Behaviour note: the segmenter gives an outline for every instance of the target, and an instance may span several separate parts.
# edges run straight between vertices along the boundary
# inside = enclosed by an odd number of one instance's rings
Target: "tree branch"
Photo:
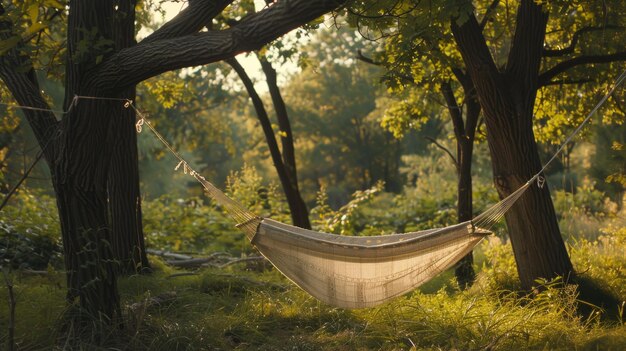
[[[457,160],[451,152],[444,146],[439,143],[433,138],[426,136],[424,138],[430,141],[435,145],[446,153],[452,160],[454,164],[457,171],[457,172],[461,171],[459,169],[459,165]]]
[[[516,21],[516,28],[508,58],[506,69],[507,74],[518,82],[517,86],[526,92],[535,90],[537,87],[537,77],[540,67],[546,28],[548,19],[548,14],[544,12],[543,8],[532,0],[522,0],[519,6]],[[534,101],[534,95],[530,94],[527,99]],[[526,101],[526,105],[530,105],[531,101]]]
[[[357,59],[366,63],[378,66],[382,66],[383,64],[383,63],[376,61],[369,57],[367,57],[363,55],[361,50],[359,49],[358,48],[356,57]]]
[[[543,85],[544,86],[559,85],[567,85],[582,84],[592,82],[594,81],[591,79],[563,79],[559,80],[556,80],[550,81]]]
[[[286,106],[277,83],[277,73],[271,64],[262,53],[257,55],[263,71],[266,77],[266,81],[272,101],[280,130],[283,162],[291,182],[294,189],[298,189],[297,171],[295,157],[295,153],[293,141],[293,135]]]
[[[479,25],[479,26],[482,32],[483,31],[489,19],[498,5],[500,1],[501,0],[494,0],[486,10],[484,15]]]
[[[454,132],[456,139],[460,141],[463,137],[464,132],[464,124],[462,116],[462,111],[454,95],[450,82],[447,81],[441,84],[441,91],[444,98],[446,102],[446,106],[450,114],[453,125]]]
[[[558,57],[573,53],[578,42],[580,38],[583,34],[595,31],[607,30],[615,30],[624,29],[624,27],[620,26],[607,25],[600,27],[594,27],[590,26],[584,27],[578,30],[573,34],[572,39],[569,45],[562,49],[557,49],[543,48],[543,57]]]
[[[28,122],[31,127],[40,146],[47,145],[43,151],[44,158],[49,165],[53,165],[54,161],[55,150],[54,143],[50,142],[54,134],[57,129],[58,123],[54,113],[47,111],[50,107],[42,95],[40,91],[35,73],[29,58],[20,52],[20,47],[24,44],[21,42],[10,49],[0,57],[0,77],[3,81],[19,105],[33,107],[41,109],[37,110],[24,109],[22,110]],[[0,21],[0,40],[6,40],[10,38],[14,35],[11,22],[6,21]],[[0,15],[5,13],[4,8],[0,4]]]
[[[172,19],[142,40],[140,44],[145,44],[159,40],[175,38],[196,33],[209,23],[215,17],[221,13],[225,7],[232,3],[235,0],[197,0],[190,1],[188,6]]]
[[[302,25],[311,21],[343,4],[347,0],[326,0],[320,1],[298,0],[280,0],[268,8],[246,17],[234,27],[225,30],[205,32],[169,39],[157,40],[122,50],[108,58],[85,79],[84,83],[90,90],[111,93],[120,88],[134,84],[164,72],[181,68],[207,64],[233,57],[240,53],[260,49],[263,45]]]
[[[550,84],[551,80],[558,75],[574,67],[582,65],[602,63],[607,63],[619,61],[626,61],[626,51],[623,51],[612,54],[602,55],[585,55],[563,61],[543,73],[539,75],[539,88]]]

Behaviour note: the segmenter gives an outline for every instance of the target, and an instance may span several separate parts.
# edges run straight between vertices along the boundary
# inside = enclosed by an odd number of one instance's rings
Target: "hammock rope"
[[[184,174],[188,174],[196,179],[203,187],[209,196],[222,206],[226,212],[230,215],[237,224],[235,226],[246,234],[250,241],[256,233],[259,224],[262,218],[248,210],[240,203],[225,194],[191,167],[187,161],[180,155],[154,127],[146,114],[137,109],[131,100],[126,100],[125,107],[130,107],[136,112],[138,119],[136,125],[137,132],[140,133],[145,124],[156,137],[170,152],[179,162],[175,168],[175,171],[182,167]]]

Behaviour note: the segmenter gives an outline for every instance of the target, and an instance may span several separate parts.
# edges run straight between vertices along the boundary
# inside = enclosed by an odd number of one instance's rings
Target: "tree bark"
[[[259,55],[259,60],[264,73],[280,129],[280,137],[282,148],[282,160],[294,192],[294,203],[290,205],[290,211],[298,216],[297,225],[295,221],[294,225],[307,229],[311,229],[307,207],[301,196],[298,182],[294,143],[293,135],[286,106],[277,83],[277,75],[276,71],[266,57]]]
[[[113,319],[120,316],[120,309],[108,216],[107,197],[108,170],[111,158],[111,144],[107,143],[112,127],[112,116],[121,109],[119,102],[92,100],[82,100],[63,118],[59,145],[59,151],[53,171],[55,188],[63,238],[65,263],[67,272],[68,300],[73,301],[78,297],[83,317]],[[102,41],[112,39],[113,2],[109,0],[95,2],[75,1],[70,8],[68,19],[68,53],[66,67],[66,81],[65,110],[69,109],[75,95],[99,96],[97,92],[86,90],[81,83],[82,76],[97,64],[98,56],[110,52],[106,46],[102,52],[84,52],[79,49],[85,41]],[[88,38],[85,33],[95,33],[97,37]]]
[[[118,263],[119,272],[123,274],[132,274],[149,271],[150,267],[145,249],[142,221],[141,202],[139,179],[137,140],[135,125],[136,119],[135,109],[127,108],[121,110],[113,116],[112,137],[113,150],[108,182],[108,203],[111,222],[112,239],[111,243],[114,256]],[[135,0],[120,0],[115,14],[114,33],[116,51],[135,45]],[[131,86],[121,91],[121,96],[131,100],[135,99],[135,86]]]
[[[468,75],[455,70],[457,80],[461,83],[466,99],[466,105],[465,122],[463,118],[463,111],[455,97],[449,82],[442,84],[442,91],[452,120],[457,148],[456,166],[457,170],[457,219],[459,223],[473,219],[472,170],[472,161],[476,126],[480,112],[480,108],[471,79]],[[470,252],[458,262],[455,268],[455,275],[460,288],[464,290],[472,285],[476,277],[473,267],[473,252]]]
[[[528,181],[542,167],[532,129],[532,115],[538,84],[539,68],[547,18],[541,7],[529,0],[523,0],[519,6],[515,36],[505,72],[500,74],[493,61],[474,15],[470,13],[470,18],[460,26],[453,20],[451,24],[453,34],[477,93],[485,118],[495,184],[501,198],[505,197]],[[538,278],[570,277],[573,269],[560,232],[548,187],[531,186],[527,191],[505,215],[522,288],[531,289]]]

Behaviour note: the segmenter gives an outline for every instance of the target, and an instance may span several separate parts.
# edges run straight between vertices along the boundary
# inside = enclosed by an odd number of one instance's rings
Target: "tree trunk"
[[[131,109],[125,109],[113,117],[114,121],[113,132],[115,136],[111,165],[109,172],[108,184],[109,210],[111,221],[112,238],[111,242],[114,256],[119,265],[119,272],[123,274],[131,274],[149,271],[150,268],[145,249],[142,221],[141,200],[139,186],[138,152],[135,125],[135,112]],[[128,91],[123,96],[134,100],[134,88],[132,92]]]
[[[477,94],[484,113],[495,184],[502,199],[528,181],[542,167],[532,129],[532,115],[537,88],[538,73],[547,19],[541,8],[531,1],[522,1],[518,14],[516,32],[505,73],[500,73],[492,59],[473,13],[461,27],[452,20],[452,31],[469,73],[476,87]],[[562,276],[567,280],[572,273],[572,266],[560,233],[554,209],[547,185],[541,189],[533,184],[505,215],[522,288],[531,289],[538,278],[551,278]]]
[[[457,205],[457,215],[459,223],[467,221],[472,219],[473,212],[472,181],[471,167],[473,150],[473,140],[457,140],[457,154],[459,166],[457,192],[458,196]],[[455,268],[455,275],[460,288],[464,290],[473,284],[476,276],[473,266],[473,252],[470,252],[459,261]]]
[[[112,150],[110,140],[112,136],[113,116],[123,109],[119,101],[80,100],[63,119],[57,157],[53,171],[53,178],[61,224],[68,283],[68,301],[79,299],[81,310],[87,313],[86,317],[110,319],[120,316],[119,298],[117,288],[114,259],[112,251],[107,200],[107,182]],[[74,102],[74,96],[98,96],[98,92],[86,90],[83,86],[82,79],[106,55],[113,54],[113,48],[104,44],[113,37],[111,24],[114,17],[114,1],[108,0],[95,2],[73,1],[68,18],[68,51],[67,58],[65,108],[66,112]],[[102,52],[86,52],[80,49],[86,43],[103,45]],[[93,37],[88,37],[88,33],[98,33]]]
[[[307,215],[302,217],[301,207],[304,203],[297,188],[294,188],[288,172],[282,159],[282,157],[269,117],[261,99],[254,87],[253,83],[243,68],[235,58],[225,60],[236,72],[242,81],[253,103],[258,118],[264,133],[273,163],[278,175],[290,209],[293,225],[305,228],[310,229],[310,223]]]
[[[457,149],[457,207],[457,219],[459,223],[473,219],[472,174],[472,162],[475,134],[478,118],[480,114],[480,106],[476,96],[474,87],[470,77],[459,70],[454,70],[456,78],[462,85],[466,99],[466,105],[465,122],[463,118],[463,109],[458,103],[449,82],[442,83],[442,93],[447,104],[453,125]],[[476,276],[473,266],[473,252],[470,252],[458,262],[455,268],[455,275],[460,288],[464,290],[471,286],[475,280]]]
[[[295,194],[294,199],[293,208],[290,203],[290,210],[297,218],[297,222],[293,221],[295,225],[306,229],[311,229],[308,210],[306,205],[301,196],[298,182],[294,143],[292,131],[286,106],[277,83],[277,75],[275,70],[267,59],[264,56],[258,55],[265,77],[279,125],[282,149],[282,157],[285,168]]]
[[[61,225],[65,263],[67,273],[68,301],[72,302],[78,297],[83,317],[109,320],[120,316],[119,298],[117,290],[114,261],[110,243],[111,239],[109,227],[107,201],[107,170],[110,158],[101,147],[105,142],[79,136],[89,135],[87,131],[91,126],[89,121],[104,118],[111,109],[100,102],[82,102],[64,120],[59,166],[55,168],[54,184]],[[91,111],[101,111],[96,114]]]
[[[139,183],[137,139],[135,130],[136,114],[134,109],[126,108],[114,116],[113,129],[113,151],[108,181],[109,210],[111,221],[112,238],[111,242],[114,256],[119,265],[119,272],[123,274],[132,274],[149,270],[150,268],[145,249],[142,221],[141,202]],[[114,34],[116,51],[135,45],[135,0],[119,1],[115,19]],[[125,89],[120,96],[131,100],[135,99],[135,85]]]

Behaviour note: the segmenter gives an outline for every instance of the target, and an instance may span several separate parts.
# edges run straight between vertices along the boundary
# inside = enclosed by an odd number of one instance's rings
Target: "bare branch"
[[[450,114],[454,129],[455,138],[460,141],[464,135],[464,124],[462,116],[462,111],[457,101],[449,81],[447,81],[441,84],[441,91],[444,98],[446,102],[446,106]]]
[[[590,64],[607,63],[619,61],[626,61],[626,51],[623,51],[612,54],[602,55],[585,55],[563,61],[559,63],[550,69],[539,75],[538,87],[542,87],[548,85],[554,77],[568,70],[577,66]]]
[[[170,260],[166,261],[167,264],[172,266],[189,268],[190,267],[198,267],[202,265],[218,259],[220,256],[224,256],[229,254],[222,252],[217,252],[205,257],[197,258],[193,258],[185,260]]]
[[[570,44],[566,47],[562,49],[557,49],[543,48],[543,57],[557,57],[562,56],[573,53],[578,42],[580,38],[583,34],[592,32],[596,31],[613,30],[619,30],[625,28],[621,26],[606,25],[601,27],[594,27],[590,26],[584,27],[576,31],[573,35]]]
[[[433,138],[426,136],[424,138],[430,141],[435,145],[442,150],[452,159],[453,163],[455,166],[457,173],[459,172],[459,165],[457,160],[454,156],[450,151],[449,149],[442,145]]]
[[[169,258],[179,260],[188,260],[194,258],[191,256],[173,252],[159,250],[147,249],[146,252],[150,254],[155,255],[166,258]]]
[[[494,0],[486,10],[486,11],[479,25],[481,30],[482,31],[483,31],[488,21],[498,5],[499,5],[500,0]]]
[[[85,78],[85,86],[90,90],[108,93],[139,82],[164,72],[181,68],[202,65],[230,58],[240,53],[256,50],[269,42],[298,27],[313,20],[343,4],[347,0],[326,0],[320,1],[298,0],[281,0],[268,8],[246,17],[234,27],[220,31],[202,32],[177,38],[157,40],[122,50],[105,60],[92,74]]]
[[[361,49],[357,50],[357,55],[356,57],[357,59],[366,63],[378,66],[382,66],[384,64],[381,62],[376,61],[369,57],[367,57],[363,55]]]
[[[241,263],[243,262],[260,261],[264,261],[266,257],[260,256],[250,256],[252,257],[247,257],[238,259],[234,259],[226,262],[226,263],[219,265],[216,266],[219,268],[224,268],[233,264]]]
[[[571,85],[588,83],[594,81],[591,79],[564,79],[560,80],[555,80],[548,82],[542,86],[561,85]]]

